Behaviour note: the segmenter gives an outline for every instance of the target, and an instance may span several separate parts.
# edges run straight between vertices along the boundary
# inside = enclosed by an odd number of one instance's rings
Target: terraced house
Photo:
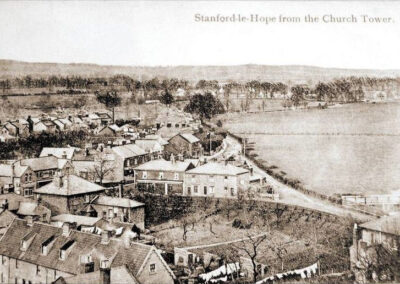
[[[54,214],[69,213],[73,214],[77,212],[82,208],[84,204],[89,202],[100,193],[104,192],[104,188],[94,183],[92,183],[80,177],[73,175],[65,175],[59,174],[52,182],[42,187],[36,189],[34,192],[36,199],[40,200],[50,208]]]
[[[169,195],[173,194],[182,195],[184,184],[185,171],[195,168],[194,165],[189,161],[176,161],[172,155],[171,160],[167,161],[163,159],[149,161],[135,168],[137,188],[141,191],[145,191],[158,194]]]
[[[134,144],[128,144],[111,148],[111,152],[114,154],[115,158],[114,160],[115,164],[114,173],[114,177],[115,181],[119,181],[134,182],[135,178],[135,172],[134,168],[144,163],[150,159],[150,154],[148,153],[138,146]]]
[[[45,156],[43,157],[19,160],[16,164],[22,167],[25,166],[29,166],[34,172],[36,176],[37,187],[42,186],[51,182],[56,174],[57,173],[61,173],[65,174],[72,173],[72,166],[69,160],[64,159],[60,159],[54,156]]]
[[[23,283],[27,284],[36,283],[99,283],[109,284],[114,283],[131,283],[154,284],[159,283],[161,278],[163,283],[168,284],[174,283],[175,276],[156,249],[152,246],[136,243],[127,238],[122,241],[110,237],[109,231],[104,230],[100,236],[73,230],[67,222],[60,228],[46,224],[27,221],[15,218],[0,241],[0,283]]]
[[[0,181],[3,185],[3,192],[7,191],[8,192],[14,192],[21,195],[26,196],[33,196],[33,191],[36,187],[36,176],[33,170],[28,166],[21,165],[17,162],[9,164],[0,164]]]
[[[185,173],[185,182],[184,195],[221,197],[236,197],[241,190],[246,190],[249,186],[250,174],[248,170],[244,168],[234,166],[226,163],[225,164],[219,163],[211,162],[190,170]]]

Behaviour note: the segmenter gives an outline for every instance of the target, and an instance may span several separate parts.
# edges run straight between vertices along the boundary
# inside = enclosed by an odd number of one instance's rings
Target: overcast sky
[[[285,65],[290,64],[332,67],[400,69],[400,2],[249,2],[114,2],[65,2],[14,2],[0,1],[0,58],[37,62],[77,62],[120,65],[223,65],[254,64]],[[340,24],[324,23],[274,23],[270,24],[258,23],[208,23],[195,21],[195,14],[200,14],[205,16],[232,15],[233,13],[248,17],[254,15],[274,17],[285,16],[299,16],[303,19],[306,14],[344,16],[355,15],[359,20],[361,15],[368,15],[372,17],[392,17],[392,22],[387,24],[355,23]]]

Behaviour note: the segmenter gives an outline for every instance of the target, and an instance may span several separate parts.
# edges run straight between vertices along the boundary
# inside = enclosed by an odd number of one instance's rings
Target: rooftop
[[[33,191],[36,193],[43,194],[69,196],[78,195],[93,192],[97,192],[104,191],[104,188],[94,183],[88,181],[80,177],[73,175],[68,175],[63,177],[57,177],[50,183],[43,186]],[[61,187],[59,182],[59,178],[61,178],[62,182]]]
[[[193,163],[192,165],[190,161],[174,161],[176,162],[167,161],[163,159],[160,159],[156,160],[152,160],[145,163],[135,168],[136,170],[153,171],[166,171],[179,172],[183,172],[187,170],[188,168],[193,167]]]
[[[69,214],[61,214],[53,217],[51,217],[51,221],[72,223],[76,222],[78,227],[79,226],[81,225],[88,226],[93,226],[102,218],[98,217],[90,217],[77,215]]]
[[[128,144],[126,145],[125,145],[114,147],[112,149],[115,153],[124,158],[128,158],[138,156],[145,155],[146,153],[143,149],[138,146],[134,144]]]
[[[58,158],[63,158],[63,155],[66,155],[66,158],[70,160],[73,158],[74,154],[78,149],[79,148],[71,147],[44,147],[41,152],[40,155],[40,157],[45,157],[51,155],[52,155]]]
[[[371,230],[381,232],[387,233],[395,235],[400,236],[400,213],[397,214],[389,216],[384,216],[378,219],[367,222],[360,225],[360,227]]]
[[[100,205],[105,205],[109,206],[118,207],[132,208],[144,206],[146,204],[137,201],[126,198],[122,198],[112,197],[102,195],[97,198],[94,203]]]
[[[151,246],[135,243],[131,243],[130,247],[125,247],[122,241],[111,239],[108,244],[101,244],[101,236],[72,230],[68,236],[62,234],[63,229],[43,223],[34,223],[30,226],[23,220],[16,218],[12,223],[0,241],[0,254],[13,258],[43,266],[48,268],[73,274],[74,275],[84,273],[84,268],[80,261],[80,256],[91,255],[94,263],[94,271],[99,270],[100,260],[105,258],[111,260],[111,268],[125,265],[132,274],[136,275],[149,254],[154,248]],[[20,249],[21,241],[27,234],[36,234],[32,242],[23,254]],[[60,260],[59,254],[60,249],[74,240],[74,245],[69,248],[70,250],[65,260]],[[50,238],[54,238],[54,243],[46,256],[41,253],[42,244],[46,242]]]
[[[225,164],[212,162],[210,162],[203,165],[193,169],[192,169],[186,172],[189,174],[199,174],[220,175],[237,175],[246,173],[250,172],[248,170],[243,168],[234,166],[229,164]]]
[[[61,165],[63,167],[63,163],[60,164],[57,157],[53,156],[42,156],[44,157],[26,159],[20,160],[20,165],[30,166],[33,171],[47,170],[50,169],[59,169]]]

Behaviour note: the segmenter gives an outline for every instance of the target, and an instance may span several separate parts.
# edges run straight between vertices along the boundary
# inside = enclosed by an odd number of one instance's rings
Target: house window
[[[204,195],[207,195],[207,186],[204,186]]]
[[[19,264],[19,262],[17,258],[16,261],[15,268],[18,268]]]
[[[5,256],[2,256],[2,265],[5,265],[6,261],[6,260]]]
[[[152,264],[151,263],[149,267],[150,273],[155,273],[156,271],[156,265],[157,264],[153,263]]]
[[[226,186],[225,185],[224,189],[227,193],[228,190],[228,187]]]
[[[164,179],[164,174],[165,173],[161,172],[159,174],[159,179]]]
[[[36,267],[36,275],[39,275],[40,273],[40,267],[38,264]]]
[[[179,180],[179,173],[174,173],[174,180]]]
[[[32,196],[33,195],[33,191],[32,188],[27,188],[25,189],[24,190],[24,196]]]
[[[143,180],[144,179],[147,179],[147,173],[145,170],[142,175]]]
[[[171,127],[171,123],[167,123],[167,128],[170,128]]]
[[[175,127],[178,128],[179,128],[179,124],[175,124]]]
[[[198,193],[198,186],[194,186],[194,193]]]
[[[225,176],[224,178],[224,182],[227,182],[228,180],[228,176]]]
[[[103,217],[106,217],[107,216],[107,212],[105,211],[103,211]]]
[[[231,195],[234,196],[235,194],[235,189],[233,188],[231,188]]]

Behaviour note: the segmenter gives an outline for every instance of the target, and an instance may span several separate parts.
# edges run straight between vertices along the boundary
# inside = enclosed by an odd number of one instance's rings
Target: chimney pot
[[[110,239],[110,232],[107,230],[103,230],[101,233],[101,244],[105,244],[105,245],[109,243]]]
[[[32,226],[33,224],[33,216],[28,216],[26,217],[27,223],[28,226]]]
[[[62,228],[62,236],[67,237],[70,235],[70,224],[68,222],[64,222],[66,223],[63,223]]]

